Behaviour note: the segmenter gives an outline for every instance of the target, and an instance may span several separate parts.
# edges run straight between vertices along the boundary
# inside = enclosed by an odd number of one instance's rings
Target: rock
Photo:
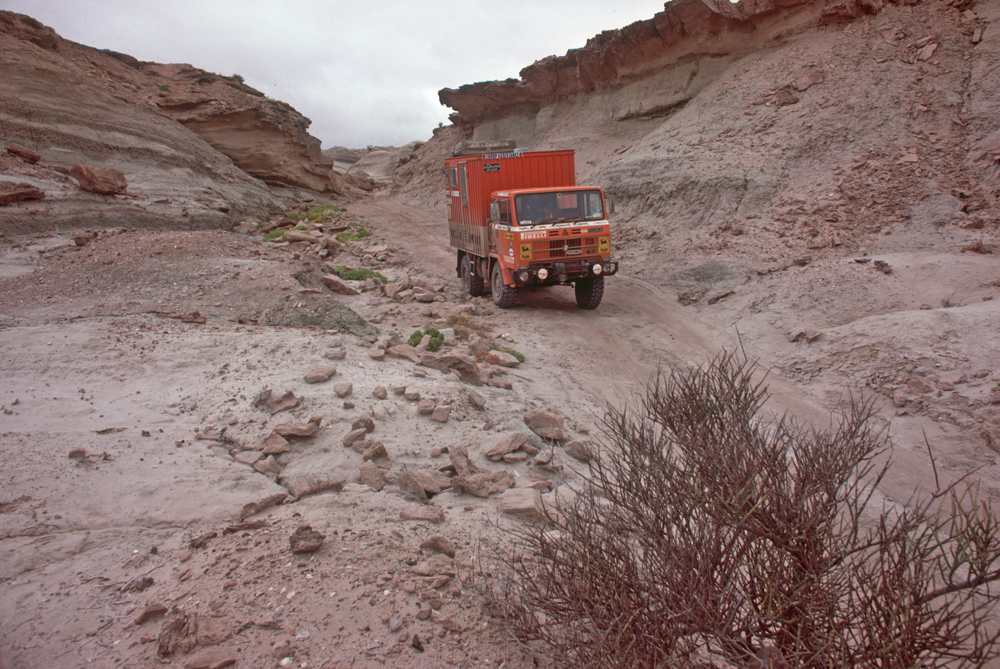
[[[367,433],[367,430],[363,427],[351,431],[343,438],[342,443],[345,448],[351,447],[356,441],[363,440]]]
[[[355,295],[359,294],[357,290],[348,284],[338,276],[331,274],[324,274],[321,278],[328,289],[337,294],[344,295]]]
[[[925,394],[933,392],[934,388],[924,379],[915,375],[909,379],[906,387],[908,392],[915,394]]]
[[[443,371],[456,371],[464,382],[479,386],[484,385],[488,377],[472,357],[459,353],[443,353],[424,352],[420,359],[420,365]]]
[[[1000,404],[1000,387],[992,387],[987,397],[987,402],[992,405],[996,405]]]
[[[411,387],[406,387],[402,394],[403,394],[404,398],[411,401],[415,401],[420,400],[420,393],[418,389]]]
[[[441,553],[432,556],[425,560],[421,561],[412,567],[411,571],[414,575],[424,577],[446,576],[453,579],[457,574],[457,570],[453,559]]]
[[[82,247],[87,245],[92,240],[97,238],[97,234],[94,232],[88,231],[81,233],[77,234],[73,236],[74,244],[78,247]]]
[[[326,366],[315,368],[306,373],[304,379],[306,383],[312,384],[324,382],[328,380],[333,376],[337,374],[337,367]]]
[[[300,242],[313,243],[319,241],[317,237],[306,232],[292,229],[293,230],[287,230],[283,235],[283,240],[292,243]]]
[[[486,400],[480,393],[470,387],[467,391],[467,396],[470,404],[477,409],[483,409],[486,405]]]
[[[460,476],[469,476],[479,472],[478,468],[471,462],[466,445],[461,444],[453,446],[449,449],[449,454],[452,465],[456,472]]]
[[[937,385],[938,390],[945,391],[945,392],[955,390],[955,384],[951,382],[947,381],[940,381]]]
[[[218,647],[204,649],[186,658],[183,665],[184,669],[222,669],[225,667],[233,665],[237,662],[240,656],[233,651]]]
[[[566,454],[584,463],[590,462],[594,457],[594,453],[586,443],[580,440],[574,440],[567,443],[564,447]]]
[[[300,525],[290,537],[289,541],[292,553],[297,554],[314,552],[320,548],[325,540],[325,536],[308,525]]]
[[[487,498],[491,495],[502,492],[515,486],[516,481],[512,472],[505,472],[481,473],[464,476],[459,475],[452,478],[452,487],[455,492],[460,494],[465,493],[482,498]]]
[[[289,496],[284,493],[277,493],[257,502],[248,503],[241,508],[240,519],[242,520],[261,512],[276,505],[282,504]]]
[[[124,173],[116,169],[77,164],[72,167],[69,174],[79,182],[80,187],[84,190],[100,194],[112,195],[124,192],[128,186]]]
[[[495,365],[507,368],[517,367],[521,362],[513,355],[502,351],[491,351],[488,356],[488,360]]]
[[[368,433],[374,432],[375,427],[375,423],[370,417],[364,416],[355,420],[352,424],[352,429],[364,429]]]
[[[399,344],[397,345],[391,346],[386,350],[389,354],[407,359],[414,363],[419,363],[421,359],[421,352],[414,347],[407,344]]]
[[[12,143],[7,145],[6,150],[7,153],[18,157],[31,164],[37,164],[41,159],[40,154],[18,144]]]
[[[540,520],[543,516],[541,495],[538,490],[531,488],[512,488],[504,491],[501,497],[501,509],[503,513],[533,520]]]
[[[450,406],[438,406],[433,411],[431,415],[431,419],[437,422],[445,423],[449,421],[451,408]]]
[[[529,456],[527,452],[521,451],[517,451],[511,453],[505,454],[502,458],[503,462],[510,464],[514,464],[520,462],[526,461]]]
[[[418,413],[421,415],[429,415],[433,413],[435,409],[435,402],[428,398],[424,398],[426,399],[421,399],[418,405]]]
[[[456,554],[456,550],[453,544],[446,538],[440,535],[434,535],[421,543],[419,548],[443,554],[451,558],[455,558]]]
[[[332,360],[344,360],[346,357],[346,351],[342,348],[332,348],[323,353],[323,357]]]
[[[30,184],[24,183],[0,183],[0,206],[3,206],[26,200],[40,200],[44,199],[45,195],[44,191]]]
[[[387,398],[388,392],[385,386],[380,385],[373,388],[373,396],[378,399],[383,400]]]
[[[491,340],[484,338],[477,334],[471,334],[468,340],[468,348],[470,355],[474,357],[487,354],[490,350],[493,344]]]
[[[450,487],[450,482],[445,475],[442,474],[445,480],[443,482],[438,479],[437,472],[427,469],[421,469],[410,472],[422,488],[428,497],[439,493],[446,487]]]
[[[196,646],[197,620],[195,616],[190,617],[184,613],[175,609],[171,612],[163,623],[157,642],[157,653],[165,657],[177,652],[186,653],[191,651]]]
[[[168,610],[166,606],[158,603],[152,603],[154,604],[147,605],[134,621],[135,625],[140,625],[152,618],[166,614]]]
[[[412,495],[418,499],[424,501],[428,499],[427,494],[422,484],[412,472],[404,471],[398,475],[396,484],[403,493]]]
[[[244,450],[234,455],[235,460],[244,464],[252,465],[262,458],[263,456],[261,452],[256,450]]]
[[[368,486],[373,490],[377,492],[383,489],[385,484],[383,475],[380,468],[370,461],[365,461],[360,468],[360,482]]]
[[[280,466],[273,456],[269,456],[256,462],[253,466],[256,471],[266,475],[275,475],[280,474],[281,470]]]
[[[332,453],[321,452],[312,455],[298,458],[291,461],[280,474],[278,480],[293,496],[298,497],[325,491],[339,491],[347,482],[357,482],[359,478],[359,467],[345,456]]]
[[[513,386],[511,381],[507,379],[495,377],[489,380],[488,385],[492,387],[495,387],[507,390],[512,390]]]
[[[294,408],[298,405],[300,400],[296,397],[292,391],[287,391],[279,397],[271,396],[265,400],[265,404],[272,415],[276,413]]]
[[[306,438],[314,436],[318,430],[318,425],[312,421],[307,423],[283,423],[274,427],[274,432],[283,437],[299,437]]]
[[[265,455],[274,455],[291,451],[289,442],[276,432],[272,432],[264,442],[262,446],[262,453]]]
[[[389,460],[389,455],[384,445],[380,442],[374,442],[365,449],[363,453],[363,461],[371,461],[376,462],[380,460]]]
[[[907,397],[906,393],[902,390],[896,390],[893,396],[893,401],[896,408],[905,408],[907,401]]]
[[[369,351],[369,355],[372,359],[377,360],[382,360],[386,354],[386,350],[377,346],[373,346]]]
[[[429,505],[411,506],[406,508],[401,511],[400,516],[403,520],[422,521],[437,523],[442,523],[446,520],[444,510],[439,507],[428,504]]]
[[[336,383],[334,386],[334,391],[339,397],[343,398],[349,395],[353,392],[353,383],[346,381]]]
[[[507,454],[519,450],[529,439],[528,435],[518,432],[508,432],[503,435],[491,446],[483,454],[488,458],[495,461],[502,459]]]
[[[564,428],[564,418],[552,407],[545,407],[526,413],[523,418],[526,425],[536,434],[544,438],[559,441],[565,441],[568,437]]]

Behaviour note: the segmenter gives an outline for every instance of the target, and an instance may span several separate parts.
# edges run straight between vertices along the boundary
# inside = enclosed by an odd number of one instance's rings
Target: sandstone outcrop
[[[145,76],[142,91],[146,98],[164,112],[201,137],[214,148],[231,159],[237,167],[269,184],[304,188],[341,195],[349,193],[351,187],[346,179],[333,171],[333,159],[323,154],[320,140],[307,133],[310,121],[286,103],[267,98],[264,94],[244,84],[240,75],[222,76],[185,64],[141,63]]]
[[[636,22],[621,29],[605,31],[590,39],[584,47],[568,51],[564,56],[550,56],[520,70],[520,78],[476,83],[439,91],[440,103],[454,109],[451,119],[456,125],[467,125],[514,115],[531,115],[557,99],[620,88],[676,64],[686,63],[691,76],[662,89],[653,99],[648,97],[634,106],[627,100],[616,116],[617,120],[633,117],[653,118],[664,115],[696,94],[712,79],[706,75],[705,65],[718,58],[728,58],[752,52],[765,40],[784,40],[792,33],[819,22],[839,22],[869,13],[877,13],[885,3],[881,0],[763,0],[733,4],[726,0],[674,0],[651,19]]]
[[[0,12],[0,62],[4,63],[0,86],[0,125],[3,129],[3,151],[0,155],[0,183],[25,183],[45,193],[44,200],[19,202],[0,209],[0,228],[16,234],[60,227],[159,226],[198,228],[232,226],[234,218],[264,218],[281,208],[270,192],[195,134],[148,104],[143,97],[141,84],[147,79],[134,58],[90,48],[64,39],[34,19],[9,12]],[[76,163],[121,171],[128,185],[128,192],[112,197],[83,191],[68,172]]]

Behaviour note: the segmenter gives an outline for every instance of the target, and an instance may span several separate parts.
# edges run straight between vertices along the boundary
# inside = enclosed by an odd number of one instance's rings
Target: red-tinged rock
[[[346,283],[338,276],[331,274],[325,274],[322,278],[324,283],[332,292],[343,295],[357,295],[358,291],[354,288]]]
[[[152,618],[166,614],[168,610],[167,606],[157,603],[146,606],[145,608],[137,617],[134,621],[136,625],[140,625]]]
[[[421,355],[420,364],[424,366],[443,371],[454,371],[459,374],[463,382],[479,386],[484,385],[488,377],[471,356],[458,353],[440,353],[426,352]]]
[[[314,384],[324,382],[328,380],[337,373],[337,367],[325,366],[323,367],[315,368],[306,373],[304,379],[306,383]]]
[[[563,441],[568,438],[564,426],[564,418],[552,407],[545,407],[528,412],[524,415],[523,419],[526,425],[536,434],[544,438],[559,441]]]
[[[439,535],[435,535],[423,541],[420,545],[421,549],[443,554],[451,558],[456,557],[456,550],[454,546],[446,537]]]
[[[487,498],[491,495],[499,493],[515,486],[516,480],[511,472],[504,471],[502,472],[473,474],[468,476],[457,476],[452,479],[452,488],[459,494],[465,493],[482,498]]]
[[[290,451],[291,450],[289,442],[276,432],[272,432],[263,443],[262,452],[265,455],[274,455]]]
[[[325,540],[325,536],[308,525],[303,525],[298,527],[289,539],[292,553],[298,554],[314,552],[320,548]]]
[[[370,461],[365,461],[360,468],[360,479],[361,483],[367,485],[375,491],[379,491],[383,489],[385,484],[383,475],[380,468]]]
[[[283,437],[297,437],[306,438],[314,436],[318,430],[318,424],[311,422],[307,423],[285,423],[275,426],[274,432]]]
[[[450,406],[437,406],[431,414],[431,419],[437,422],[445,423],[449,421],[451,408]]]
[[[594,454],[588,445],[584,442],[580,440],[573,440],[566,444],[564,448],[566,454],[584,463],[588,463],[594,458]]]
[[[20,145],[12,143],[7,145],[6,149],[7,153],[17,156],[30,164],[37,164],[41,159],[40,154]]]
[[[124,192],[128,186],[124,173],[117,169],[78,164],[71,168],[70,175],[78,181],[82,189],[93,193],[113,195]]]
[[[296,407],[300,400],[296,397],[292,391],[286,391],[282,396],[270,396],[265,403],[272,415],[282,411]]]
[[[29,184],[23,183],[2,183],[0,186],[0,206],[3,206],[26,200],[40,200],[45,198],[45,192]]]
[[[222,669],[225,667],[233,665],[238,661],[238,655],[234,652],[221,648],[209,648],[200,651],[187,658],[184,663],[184,669]]]
[[[503,458],[507,454],[519,450],[530,437],[526,434],[512,431],[503,435],[491,446],[483,454],[491,460],[497,461]]]

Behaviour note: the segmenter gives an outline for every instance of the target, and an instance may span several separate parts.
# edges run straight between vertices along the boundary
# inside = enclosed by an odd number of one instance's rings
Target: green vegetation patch
[[[305,212],[301,212],[293,211],[287,212],[286,216],[293,220],[314,223],[318,222],[323,219],[345,211],[345,208],[329,205],[312,207]]]
[[[373,233],[360,227],[356,227],[349,231],[344,231],[337,234],[336,236],[338,240],[345,243],[351,241],[359,241],[368,237],[372,236]]]
[[[430,335],[431,338],[428,347],[428,351],[434,352],[438,351],[444,342],[444,336],[440,331],[433,327],[429,327],[425,331],[417,330],[410,335],[407,343],[411,346],[415,346],[419,345],[425,335]]]
[[[526,358],[522,353],[513,349],[501,347],[493,343],[490,348],[491,352],[492,350],[503,352],[513,356],[521,363],[525,362]]]
[[[345,280],[366,280],[370,278],[377,278],[384,284],[389,283],[388,279],[376,271],[366,268],[349,269],[346,266],[339,265],[335,266],[340,273],[341,278]]]

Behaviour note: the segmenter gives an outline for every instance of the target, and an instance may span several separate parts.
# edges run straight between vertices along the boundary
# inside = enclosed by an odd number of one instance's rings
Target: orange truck
[[[515,147],[514,141],[461,142],[445,161],[450,245],[457,250],[456,270],[466,294],[478,296],[490,291],[495,304],[505,309],[514,305],[519,289],[558,285],[574,285],[578,307],[595,310],[603,298],[605,276],[616,274],[620,265],[611,257],[611,238],[608,214],[613,205],[598,186],[576,186],[574,152],[570,150],[532,152]]]

